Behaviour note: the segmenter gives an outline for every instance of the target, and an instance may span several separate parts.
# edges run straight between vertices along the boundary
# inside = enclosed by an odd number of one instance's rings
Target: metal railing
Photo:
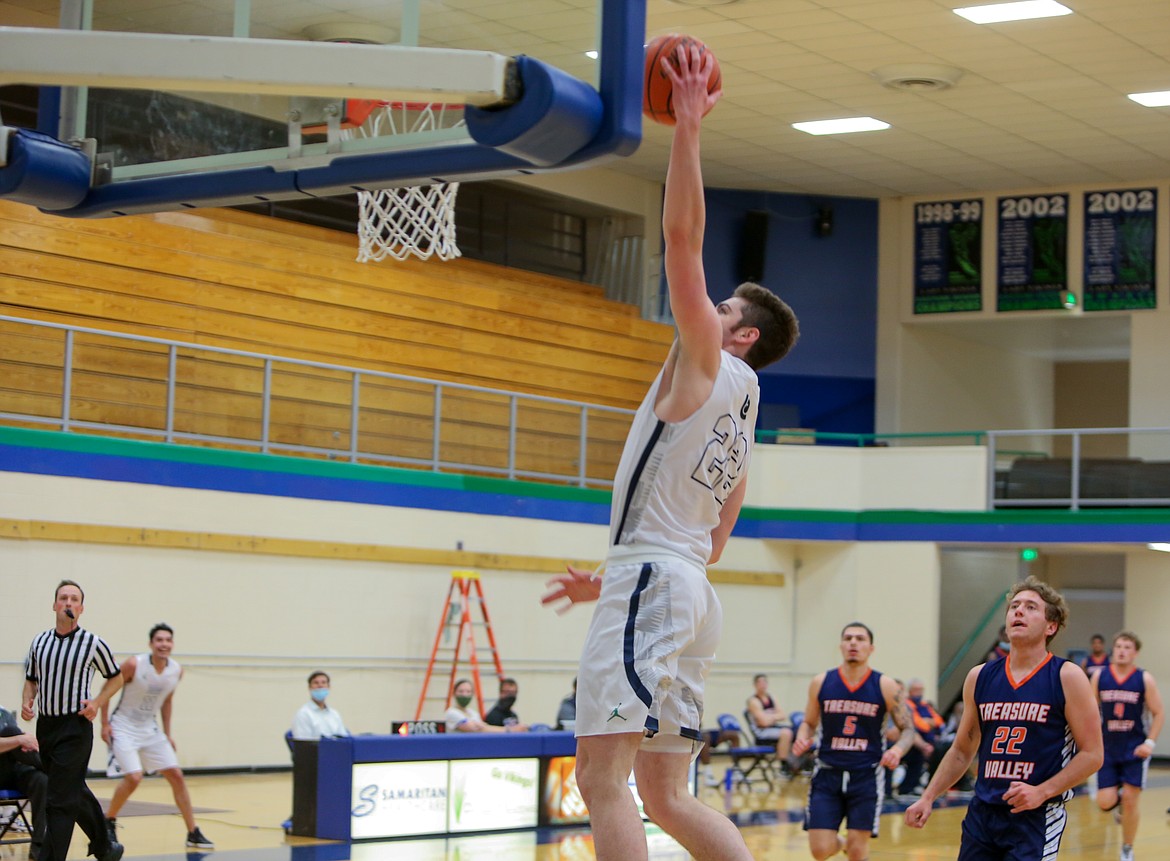
[[[0,315],[0,422],[27,426],[364,463],[609,489],[633,412],[625,409],[326,363]],[[847,435],[798,429],[756,432],[758,441],[858,446],[986,445],[988,508],[1170,507],[1170,428],[1098,428]]]
[[[812,429],[756,430],[756,441],[761,442],[804,444],[822,444],[849,447],[885,447],[904,444],[917,445],[950,445],[957,444],[982,445],[988,431],[924,432],[907,433],[861,434],[817,431]]]
[[[985,446],[987,450],[986,484],[988,508],[1065,508],[1076,511],[1084,507],[1170,507],[1170,428],[1116,428],[964,431],[929,433],[849,434],[794,428],[781,430],[756,430],[758,442],[855,447],[877,447],[959,445]]]
[[[10,424],[270,453],[289,454],[332,460],[560,483],[580,487],[609,488],[633,412],[625,409],[332,364],[0,315],[0,421]]]
[[[987,484],[989,504],[995,508],[1067,508],[1074,511],[1087,507],[1170,507],[1170,428],[1156,428],[1121,428],[1006,430],[987,431]],[[1013,447],[1010,451],[1003,448],[1005,441]]]

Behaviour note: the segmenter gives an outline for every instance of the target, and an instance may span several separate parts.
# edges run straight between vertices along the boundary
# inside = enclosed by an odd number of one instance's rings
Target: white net
[[[385,189],[374,192],[359,191],[358,262],[379,261],[389,256],[402,261],[412,255],[424,260],[434,256],[444,261],[457,258],[462,255],[456,243],[455,205],[459,182]]]
[[[385,189],[377,192],[358,191],[359,207],[359,262],[380,261],[389,256],[399,260],[414,256],[424,260],[433,256],[443,260],[457,259],[461,254],[456,243],[455,206],[459,182]],[[411,102],[380,102],[357,127],[342,133],[353,137],[408,136],[414,139],[464,126],[462,106]]]

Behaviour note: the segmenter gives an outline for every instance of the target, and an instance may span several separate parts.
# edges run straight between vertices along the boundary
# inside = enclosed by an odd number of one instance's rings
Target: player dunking
[[[665,268],[678,337],[633,420],[614,483],[610,546],[604,579],[570,566],[543,602],[599,600],[588,633],[579,669],[576,719],[578,784],[589,810],[598,861],[637,861],[648,858],[645,831],[627,784],[632,767],[647,815],[699,859],[751,859],[742,837],[728,818],[686,793],[686,782],[694,745],[700,741],[704,681],[720,637],[723,616],[705,567],[719,557],[741,508],[759,398],[756,370],[784,356],[797,338],[797,323],[789,307],[760,285],[744,284],[716,307],[708,297],[702,259],[705,211],[699,151],[701,119],[721,95],[706,92],[713,57],[678,49],[679,72],[663,60],[663,70],[671,77],[676,120],[664,199]]]
[[[840,645],[843,661],[839,667],[816,676],[810,684],[805,714],[792,749],[798,758],[811,748],[819,727],[820,742],[810,786],[804,826],[808,834],[810,851],[817,861],[823,861],[844,848],[850,861],[866,861],[870,837],[877,837],[885,784],[882,768],[895,769],[913,743],[916,735],[902,686],[894,679],[870,669],[869,660],[874,647],[872,630],[858,621],[842,629]],[[887,712],[901,732],[897,744],[883,751],[883,724]],[[848,833],[843,846],[838,830],[843,819]]]
[[[1139,798],[1144,787],[1149,763],[1164,722],[1164,713],[1159,691],[1152,675],[1134,664],[1142,644],[1138,636],[1128,630],[1115,634],[1110,661],[1092,676],[1092,690],[1100,702],[1104,743],[1104,763],[1098,774],[1097,803],[1102,810],[1109,811],[1121,804],[1120,821],[1122,829],[1122,847],[1119,861],[1134,861],[1133,846],[1139,822]]]
[[[1067,818],[1064,806],[1073,789],[1102,765],[1103,747],[1099,713],[1086,675],[1078,666],[1053,655],[1046,647],[1067,621],[1068,607],[1059,591],[1031,576],[1009,590],[1006,626],[1010,647],[1008,656],[972,668],[963,684],[964,710],[954,743],[941,762],[921,799],[906,811],[905,822],[912,827],[923,827],[930,815],[933,801],[965,773],[976,752],[980,758],[974,796],[962,825],[959,861],[1047,861],[1056,857]]]

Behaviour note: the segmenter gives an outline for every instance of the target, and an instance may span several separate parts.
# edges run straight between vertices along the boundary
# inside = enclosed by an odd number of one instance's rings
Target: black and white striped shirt
[[[82,701],[90,699],[90,684],[95,670],[100,671],[105,678],[111,678],[119,672],[119,666],[109,646],[99,636],[76,627],[69,635],[61,636],[53,629],[43,632],[33,640],[25,664],[25,678],[38,684],[38,713],[46,718],[76,714],[83,708]]]

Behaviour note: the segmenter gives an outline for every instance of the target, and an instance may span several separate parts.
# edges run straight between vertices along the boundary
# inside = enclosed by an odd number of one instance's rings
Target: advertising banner
[[[356,839],[440,833],[446,832],[448,801],[448,761],[410,762],[354,764],[353,771],[351,813],[351,839]]]
[[[447,830],[451,832],[464,832],[536,827],[538,823],[539,761],[536,757],[520,759],[455,760],[450,761],[450,788]]]

